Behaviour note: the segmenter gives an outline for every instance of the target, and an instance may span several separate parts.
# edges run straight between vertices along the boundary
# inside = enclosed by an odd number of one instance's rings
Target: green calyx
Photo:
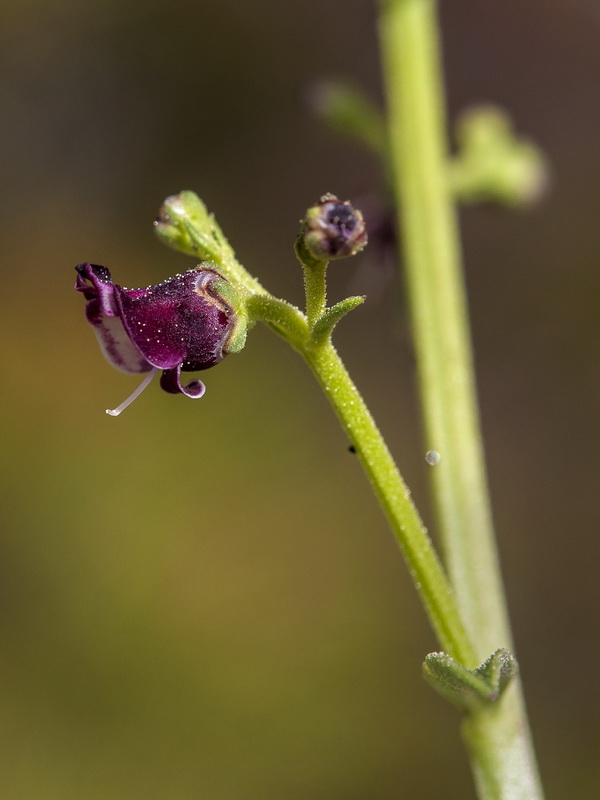
[[[181,252],[198,257],[203,260],[214,260],[220,265],[223,261],[224,251],[222,238],[213,217],[208,212],[205,205],[196,194],[190,191],[183,191],[176,195],[169,196],[160,208],[158,217],[154,224],[157,236],[168,246]]]
[[[226,307],[226,311],[232,324],[231,330],[224,350],[227,354],[236,353],[242,350],[246,342],[247,333],[249,329],[249,317],[244,299],[229,281],[221,277],[212,281],[211,291]],[[216,268],[214,264],[209,262],[202,265]]]

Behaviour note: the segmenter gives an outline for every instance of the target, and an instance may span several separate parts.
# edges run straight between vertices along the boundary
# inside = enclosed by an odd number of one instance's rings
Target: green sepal
[[[212,287],[212,292],[230,308],[230,314],[234,319],[234,324],[225,348],[226,353],[236,353],[242,350],[245,345],[247,334],[249,327],[249,320],[245,301],[242,296],[229,281],[224,278],[214,280]],[[202,266],[214,268],[218,270],[218,265],[212,262],[204,262]]]
[[[224,264],[223,249],[213,230],[207,232],[199,229],[187,220],[182,220],[180,229],[183,235],[182,239],[186,244],[185,251],[180,245],[176,248],[187,254],[196,256],[203,260],[208,259],[215,261],[221,266]]]
[[[154,224],[156,234],[164,244],[185,254],[197,257],[203,260],[212,260],[222,266],[228,257],[232,257],[233,253],[214,218],[207,210],[201,199],[193,191],[185,190],[176,195],[172,195],[165,200],[159,212],[158,218]]]
[[[326,309],[322,315],[315,323],[312,330],[311,335],[312,340],[317,344],[321,343],[331,336],[333,329],[342,318],[365,301],[365,296],[351,296],[339,302],[330,308]]]
[[[302,266],[311,269],[315,269],[322,270],[324,266],[327,266],[327,261],[315,258],[309,251],[306,245],[305,240],[304,232],[301,232],[296,239],[294,245],[295,254]]]
[[[508,650],[501,648],[496,651],[477,668],[470,670],[443,652],[432,653],[427,656],[423,665],[423,674],[428,683],[442,695],[464,711],[471,711],[483,704],[498,701],[512,678],[519,673],[517,661]]]

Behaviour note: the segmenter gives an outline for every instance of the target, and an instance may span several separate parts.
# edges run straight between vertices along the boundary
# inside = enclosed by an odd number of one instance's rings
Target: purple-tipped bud
[[[310,255],[318,261],[327,261],[355,255],[367,245],[367,234],[364,219],[362,213],[351,205],[349,201],[342,202],[334,194],[325,194],[316,205],[308,209],[304,218],[302,232],[304,246]]]

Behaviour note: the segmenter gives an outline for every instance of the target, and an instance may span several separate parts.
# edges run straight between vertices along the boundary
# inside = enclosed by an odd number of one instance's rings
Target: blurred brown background
[[[157,243],[150,225],[164,196],[184,188],[195,188],[218,217],[242,259],[274,293],[301,302],[301,277],[291,249],[300,215],[324,190],[355,199],[384,192],[376,160],[323,128],[306,107],[310,87],[321,78],[345,78],[381,99],[374,7],[370,2],[196,0],[98,2],[5,0],[0,11],[2,221],[2,530],[0,564],[0,792],[5,800],[240,800],[375,800],[473,797],[470,777],[457,734],[458,716],[421,681],[420,664],[434,642],[391,536],[324,399],[297,355],[265,330],[254,330],[245,351],[204,376],[209,390],[200,403],[166,395],[155,385],[118,420],[104,415],[132,390],[136,382],[105,364],[74,291],[74,264],[87,260],[108,265],[119,283],[144,286],[194,264]],[[499,535],[521,665],[549,800],[598,797],[598,452],[600,248],[600,10],[593,0],[478,3],[462,0],[444,6],[445,53],[451,114],[477,101],[494,101],[510,109],[518,129],[542,145],[552,165],[552,191],[535,210],[467,209],[462,217],[484,429]],[[427,484],[403,294],[389,261],[374,243],[362,256],[331,268],[331,298],[366,292],[369,302],[342,324],[336,342],[388,438],[427,520]]]

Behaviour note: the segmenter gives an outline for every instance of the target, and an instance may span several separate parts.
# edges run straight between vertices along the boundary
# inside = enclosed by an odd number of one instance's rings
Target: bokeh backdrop
[[[324,78],[346,79],[382,102],[374,8],[370,1],[163,0],[4,0],[0,13],[0,171],[2,179],[2,520],[0,560],[0,792],[4,800],[381,800],[475,796],[458,736],[458,715],[421,681],[421,659],[436,646],[391,535],[326,402],[298,357],[266,330],[255,329],[245,350],[204,375],[209,391],[199,403],[165,394],[154,385],[117,420],[103,414],[130,393],[136,381],[105,364],[73,288],[73,265],[85,260],[108,265],[119,283],[146,286],[194,264],[156,241],[151,224],[163,197],[186,187],[196,190],[216,214],[243,262],[275,293],[300,303],[302,278],[291,249],[302,211],[326,190],[386,213],[386,187],[376,159],[324,127],[310,109],[315,85]],[[594,1],[457,2],[442,8],[450,116],[474,102],[493,101],[510,110],[518,130],[541,144],[552,167],[551,188],[541,205],[520,213],[484,206],[463,210],[462,219],[484,432],[503,563],[531,716],[549,800],[600,795],[598,660],[598,461],[600,246],[600,13]],[[432,522],[404,295],[391,249],[375,240],[363,255],[331,268],[331,298],[363,292],[369,301],[341,325],[336,342],[387,437],[426,520]]]

